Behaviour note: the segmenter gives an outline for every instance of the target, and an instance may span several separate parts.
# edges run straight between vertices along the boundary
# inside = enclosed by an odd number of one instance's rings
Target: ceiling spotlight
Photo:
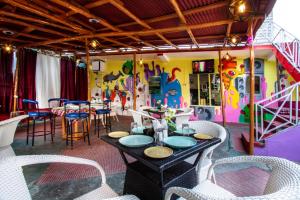
[[[236,44],[237,42],[237,41],[236,37],[232,37],[231,40],[232,43]]]
[[[223,58],[225,58],[227,60],[231,60],[232,57],[230,56],[228,52],[227,52]]]
[[[14,32],[9,30],[3,30],[3,32],[2,30],[3,34],[8,35],[14,35]]]
[[[99,23],[99,20],[94,18],[90,18],[89,21],[91,23]]]
[[[255,14],[252,10],[250,5],[247,0],[232,0],[229,6],[229,10],[232,16],[235,21],[247,21],[247,19],[251,16]]]
[[[9,53],[13,50],[11,49],[13,49],[11,44],[5,44],[4,46],[4,50]]]

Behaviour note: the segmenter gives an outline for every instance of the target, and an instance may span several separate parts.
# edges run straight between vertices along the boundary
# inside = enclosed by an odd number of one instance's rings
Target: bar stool
[[[63,103],[69,100],[68,99],[58,98],[50,98],[48,101],[48,105],[49,109],[51,109],[57,107],[61,107],[65,104]],[[57,115],[52,113],[52,117],[53,121],[52,126],[53,124],[53,135],[55,135],[55,130],[57,126],[56,125],[56,119]]]
[[[104,129],[105,129],[107,133],[109,129],[111,132],[111,123],[110,114],[111,110],[106,108],[102,108],[104,109],[99,109],[95,110],[94,120],[95,124],[95,135],[97,131],[98,137],[99,138],[100,136],[100,129]],[[103,126],[100,125],[100,121],[102,118]],[[103,127],[104,125],[104,128]]]
[[[67,147],[69,143],[69,138],[71,143],[71,147],[73,150],[73,139],[78,137],[73,136],[73,134],[78,133],[73,131],[73,125],[77,122],[81,122],[82,124],[82,130],[84,142],[86,139],[85,140],[86,136],[88,140],[88,145],[90,145],[89,129],[89,125],[88,124],[90,120],[90,102],[88,101],[84,101],[75,100],[71,101],[68,101],[64,102],[65,117],[67,130],[66,143]],[[68,105],[75,105],[79,107],[73,111],[68,113],[67,110]],[[88,106],[88,110],[83,110],[84,108],[82,110],[82,106]],[[84,123],[86,123],[86,125],[84,128]]]
[[[27,118],[27,138],[26,142],[28,145],[29,141],[29,136],[33,137],[32,138],[32,146],[34,146],[34,141],[35,137],[42,136],[44,136],[44,141],[46,141],[46,135],[51,135],[51,141],[53,142],[52,122],[52,113],[49,111],[40,110],[39,107],[38,102],[34,100],[27,99],[23,99],[23,103],[25,110],[26,114],[30,117]],[[42,119],[44,123],[44,130],[42,131],[36,131],[35,128],[35,122],[41,119]],[[46,120],[47,118],[50,119],[50,131],[47,131],[46,128]],[[29,128],[30,120],[34,121],[33,122],[32,128],[33,127],[32,133],[29,132]],[[43,132],[43,134],[38,134],[38,135],[35,133],[40,133]]]

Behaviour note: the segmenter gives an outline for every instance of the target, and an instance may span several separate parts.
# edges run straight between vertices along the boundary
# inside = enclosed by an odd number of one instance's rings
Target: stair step
[[[249,133],[247,132],[242,132],[241,136],[241,140],[244,147],[247,152],[249,152]],[[262,142],[255,141],[254,144],[255,147],[259,147],[262,148],[266,145],[264,144],[266,143]]]

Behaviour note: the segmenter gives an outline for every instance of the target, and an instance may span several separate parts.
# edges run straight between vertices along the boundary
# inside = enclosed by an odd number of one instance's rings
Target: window
[[[190,77],[190,87],[191,101],[191,105],[202,105],[215,106],[219,106],[220,104],[220,79],[219,74],[207,73],[203,74],[191,74]]]
[[[260,95],[261,93],[261,76],[257,75],[255,75],[255,95]],[[249,94],[250,94],[250,75],[247,75],[246,78],[246,93]]]

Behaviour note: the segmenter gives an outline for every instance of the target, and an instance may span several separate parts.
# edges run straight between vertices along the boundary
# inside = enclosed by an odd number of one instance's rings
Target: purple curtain
[[[35,76],[36,72],[36,66],[37,52],[29,49],[20,49],[18,52],[19,71],[18,79],[19,77],[18,86],[18,103],[19,109],[23,109],[22,100],[25,99],[31,99],[35,100],[36,98]]]
[[[62,57],[61,60],[61,98],[69,99],[72,100],[76,99],[75,92],[75,78],[76,62],[70,58]]]
[[[79,100],[87,100],[88,83],[87,76],[87,69],[85,68],[78,68],[77,66],[76,71],[76,99]]]
[[[0,106],[1,113],[9,113],[11,110],[12,103],[13,89],[13,71],[12,67],[13,59],[13,53],[11,52],[9,53],[0,49],[0,102],[1,108]]]

